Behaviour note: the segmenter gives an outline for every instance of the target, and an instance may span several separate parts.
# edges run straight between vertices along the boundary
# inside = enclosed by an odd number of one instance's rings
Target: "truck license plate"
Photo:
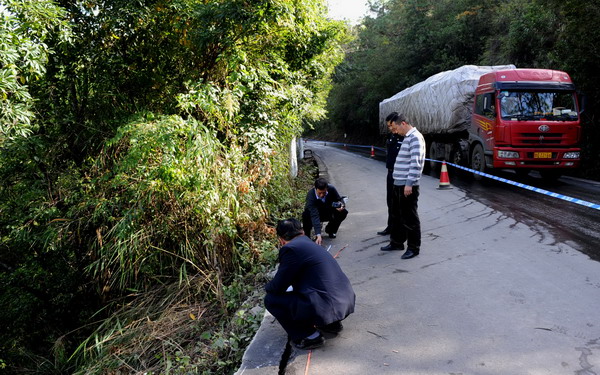
[[[552,153],[550,152],[534,152],[534,158],[539,159],[548,159],[552,158]]]

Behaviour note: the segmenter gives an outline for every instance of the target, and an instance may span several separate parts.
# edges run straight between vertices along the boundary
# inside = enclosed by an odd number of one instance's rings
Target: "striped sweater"
[[[405,136],[395,162],[393,174],[394,185],[401,186],[415,186],[419,184],[424,165],[425,155],[425,142],[423,136],[416,128],[412,128]]]

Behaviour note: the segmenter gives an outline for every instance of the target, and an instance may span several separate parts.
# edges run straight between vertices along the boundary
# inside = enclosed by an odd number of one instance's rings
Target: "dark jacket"
[[[355,301],[355,294],[348,279],[332,255],[305,236],[301,235],[295,238],[279,250],[279,268],[274,278],[265,287],[267,293],[275,296],[285,294],[287,289],[291,285],[293,289],[292,293],[298,297],[294,305],[290,306],[294,319],[301,320],[312,320],[318,326],[326,325],[345,318],[354,311]]]
[[[330,211],[333,209],[332,204],[335,202],[341,202],[342,198],[335,187],[328,183],[327,194],[324,202],[316,196],[316,192],[314,187],[308,191],[305,204],[305,209],[310,215],[315,235],[321,234],[321,222],[330,220],[331,216]]]
[[[387,150],[386,163],[386,167],[389,171],[394,169],[394,165],[404,137],[394,133],[390,133],[387,138],[386,145]]]

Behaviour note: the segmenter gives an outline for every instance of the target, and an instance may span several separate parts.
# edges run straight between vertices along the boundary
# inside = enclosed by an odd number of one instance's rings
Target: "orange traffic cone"
[[[438,188],[440,190],[451,189],[449,177],[446,164],[445,162],[442,162],[442,164],[440,176],[440,180]]]
[[[375,157],[374,146],[371,147],[371,152],[370,156],[373,157]]]

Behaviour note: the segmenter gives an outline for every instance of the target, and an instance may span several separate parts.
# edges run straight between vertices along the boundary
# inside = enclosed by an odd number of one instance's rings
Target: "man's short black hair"
[[[402,114],[400,114],[396,112],[392,112],[387,118],[386,121],[394,122],[399,123],[403,122],[407,122],[406,117]]]
[[[328,183],[326,179],[322,178],[317,178],[314,185],[316,189],[321,190],[327,189],[328,185]]]
[[[289,241],[294,238],[304,233],[301,224],[298,220],[293,218],[288,219],[279,221],[277,225],[276,230],[277,235],[287,241]]]
[[[396,112],[391,112],[386,118],[386,123],[389,122],[393,121],[394,117],[395,119],[397,115],[398,117],[398,113]]]

